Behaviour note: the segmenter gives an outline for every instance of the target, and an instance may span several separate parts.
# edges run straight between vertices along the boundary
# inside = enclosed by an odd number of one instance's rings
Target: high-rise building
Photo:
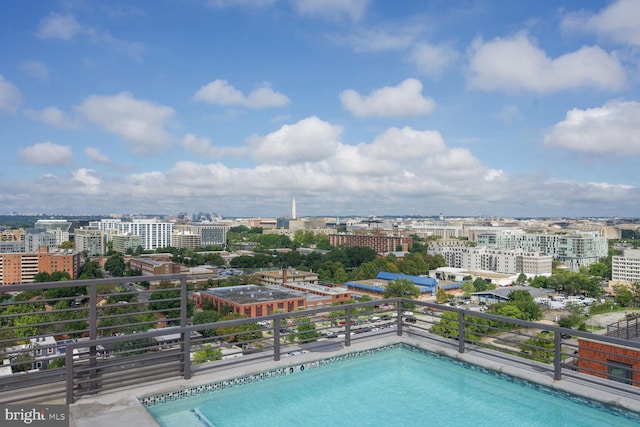
[[[80,228],[75,230],[75,251],[81,253],[86,251],[89,256],[104,255],[107,251],[107,242],[106,233],[104,230],[85,228]]]
[[[131,221],[122,221],[118,219],[103,219],[99,221],[90,221],[89,227],[107,231],[107,238],[110,239],[110,236],[116,234],[128,234],[135,235],[140,237],[140,244],[144,250],[153,250],[165,247],[172,246],[172,238],[174,223],[168,222],[162,222],[156,219],[135,219]]]

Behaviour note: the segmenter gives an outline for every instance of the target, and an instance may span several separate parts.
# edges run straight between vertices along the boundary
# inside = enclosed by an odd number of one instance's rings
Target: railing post
[[[458,352],[460,353],[464,353],[465,349],[465,320],[464,313],[463,311],[459,311],[458,316]]]
[[[190,331],[185,331],[187,324],[187,307],[188,303],[187,299],[187,286],[186,277],[182,277],[180,281],[181,292],[180,309],[180,324],[182,331],[181,368],[184,379],[191,379],[191,362],[190,358],[191,350],[191,336]]]
[[[403,311],[402,307],[402,303],[400,300],[396,302],[396,311],[397,317],[396,315],[397,327],[397,336],[402,336],[403,334],[403,328],[402,315]]]
[[[560,380],[562,375],[561,373],[562,353],[561,348],[562,350],[562,338],[561,334],[557,330],[554,334],[554,380]]]
[[[97,285],[93,283],[89,285],[89,339],[94,342],[98,336],[97,326],[98,328],[97,313]],[[97,379],[97,349],[95,344],[89,347],[89,366],[93,368],[89,373],[89,377],[93,380]],[[97,381],[91,381],[89,384],[90,390],[97,392]],[[78,357],[81,357],[80,353]]]
[[[66,385],[66,393],[65,404],[69,405],[74,403],[74,381],[73,350],[66,346],[65,349],[65,361],[66,377],[65,381]]]
[[[346,313],[345,320],[345,347],[349,347],[351,343],[351,307],[347,306],[345,312]]]
[[[276,318],[275,318],[273,323],[274,333],[274,360],[279,362],[280,358],[280,332],[281,324],[280,320],[282,320],[278,317]]]

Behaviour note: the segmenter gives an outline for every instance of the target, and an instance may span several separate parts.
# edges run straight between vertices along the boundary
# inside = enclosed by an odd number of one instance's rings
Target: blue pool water
[[[277,426],[397,426],[410,425],[433,426],[542,426],[619,427],[640,425],[640,418],[621,415],[519,382],[512,381],[435,356],[404,348],[395,348],[389,350],[300,371],[297,367],[293,373],[193,397],[148,407],[149,411],[162,426]]]

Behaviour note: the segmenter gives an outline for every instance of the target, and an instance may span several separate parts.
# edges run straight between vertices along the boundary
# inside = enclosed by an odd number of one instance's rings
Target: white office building
[[[640,250],[634,249],[623,250],[623,255],[619,256],[612,256],[612,277],[611,281],[614,283],[625,283],[630,284],[640,282]]]

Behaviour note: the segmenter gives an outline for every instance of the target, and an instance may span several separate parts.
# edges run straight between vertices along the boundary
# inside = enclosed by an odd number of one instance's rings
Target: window
[[[611,360],[607,360],[607,367],[608,379],[619,382],[627,384],[632,384],[633,365],[629,364]]]

